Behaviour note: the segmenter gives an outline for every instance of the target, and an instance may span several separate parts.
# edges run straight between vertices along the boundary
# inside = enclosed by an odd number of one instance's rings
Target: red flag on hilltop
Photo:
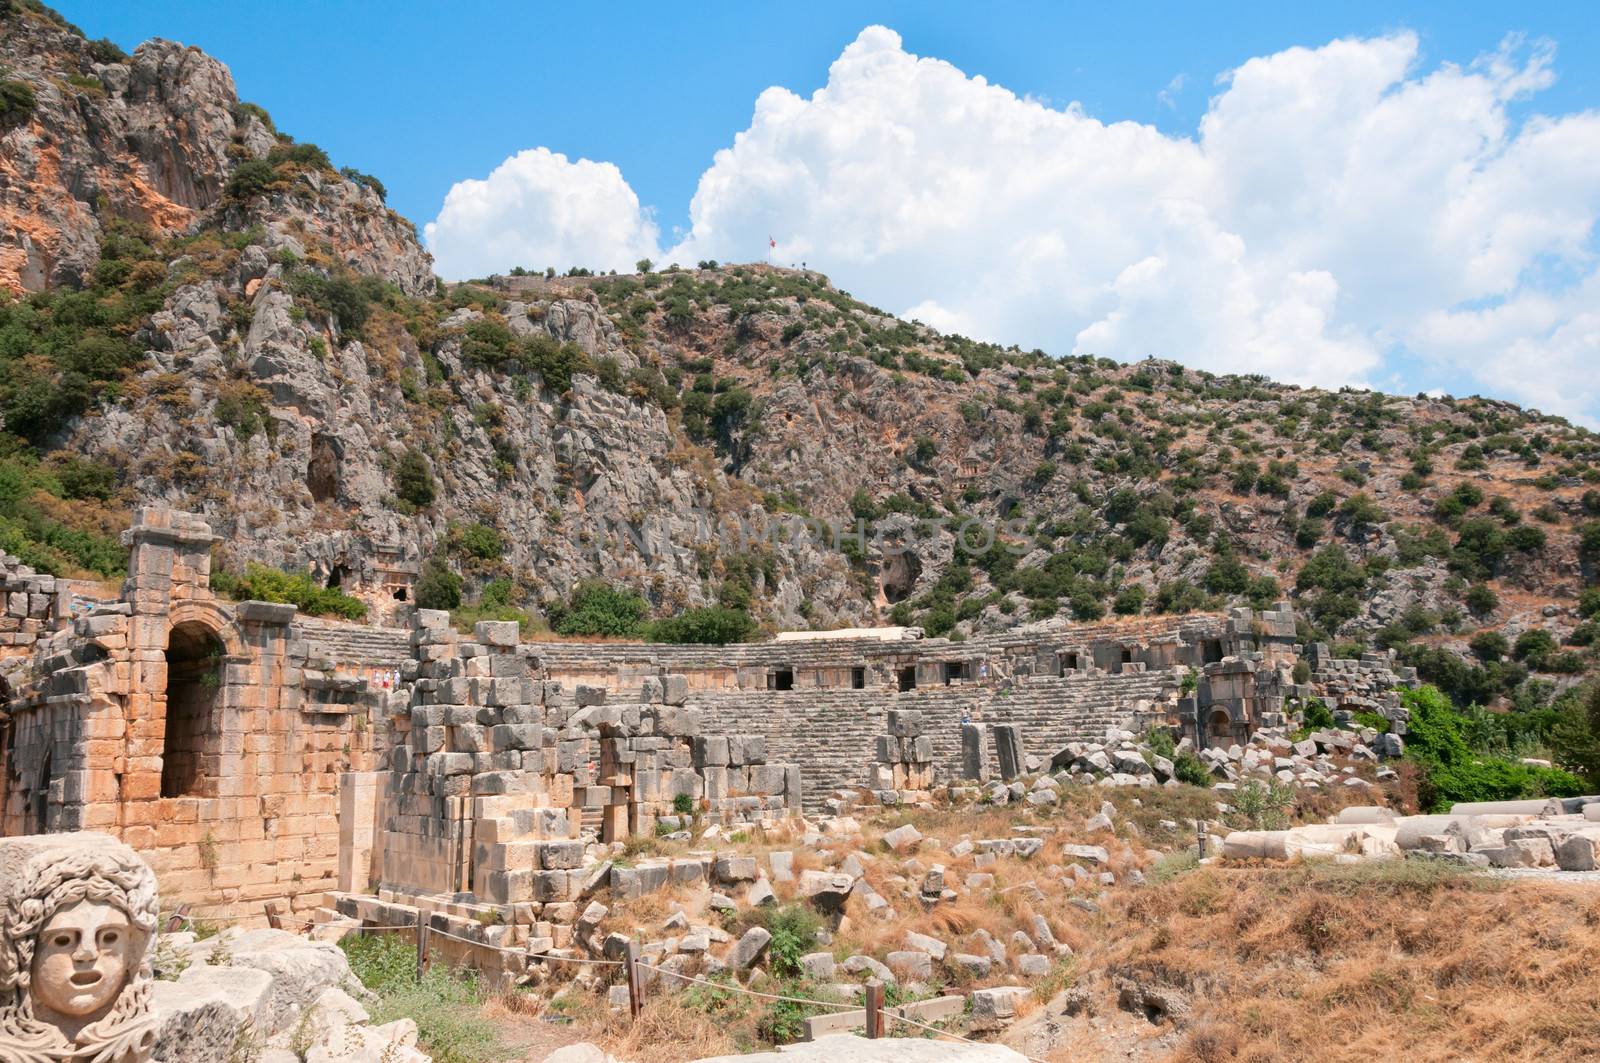
[[[769,235],[769,249],[776,249],[776,241]]]

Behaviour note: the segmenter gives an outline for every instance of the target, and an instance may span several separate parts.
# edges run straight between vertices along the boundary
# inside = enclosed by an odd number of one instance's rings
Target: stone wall
[[[263,602],[223,603],[209,589],[210,550],[215,539],[206,524],[186,514],[144,509],[124,539],[130,548],[130,574],[119,601],[98,603],[37,639],[25,669],[12,667],[5,748],[0,749],[0,834],[93,829],[118,837],[148,858],[171,905],[189,903],[201,916],[261,918],[265,901],[281,901],[296,909],[312,908],[338,881],[338,796],[340,773],[370,768],[376,752],[367,685],[318,656],[299,628],[294,607]]]

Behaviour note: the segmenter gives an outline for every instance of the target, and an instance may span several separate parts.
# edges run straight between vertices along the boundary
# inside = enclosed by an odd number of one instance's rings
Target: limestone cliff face
[[[6,17],[0,39],[0,67],[32,89],[36,103],[31,114],[0,134],[0,284],[17,290],[76,283],[97,260],[103,222],[108,215],[145,221],[162,233],[181,232],[218,199],[236,158],[264,156],[273,139],[256,117],[235,117],[236,92],[227,67],[198,50],[163,40],[148,41],[126,62],[96,63],[85,40],[43,18],[19,11]]]
[[[112,218],[140,221],[165,236],[196,227],[222,201],[228,180],[241,162],[264,159],[278,141],[257,110],[241,106],[228,67],[198,49],[158,38],[146,42],[123,61],[97,62],[93,46],[81,36],[38,14],[17,8],[4,17],[0,41],[0,71],[31,88],[35,102],[31,114],[0,129],[0,285],[16,291],[79,283],[97,261],[105,223]],[[239,230],[263,220],[279,241],[327,236],[343,259],[364,272],[383,275],[412,295],[432,287],[432,270],[410,224],[387,210],[373,191],[335,176],[311,179],[310,195],[278,196],[259,219],[249,209],[234,208],[219,223]]]
[[[441,292],[410,222],[389,211],[372,180],[334,171],[317,149],[281,137],[261,110],[239,104],[227,68],[196,50],[152,40],[121,62],[38,14],[13,11],[0,22],[0,77],[25,80],[37,100],[27,117],[0,129],[0,285],[57,291],[91,283],[110,235],[136,222],[156,249],[137,266],[160,305],[132,331],[141,359],[37,448],[45,463],[83,457],[114,473],[117,506],[159,502],[201,513],[227,541],[223,563],[307,567],[321,580],[370,592],[391,572],[438,558],[466,576],[468,600],[490,581],[511,580],[522,603],[548,600],[595,576],[642,591],[660,614],[720,600],[744,601],[770,627],[819,627],[907,620],[966,635],[1050,616],[1189,609],[1294,591],[1325,630],[1352,636],[1433,618],[1465,636],[1475,625],[1575,627],[1574,601],[1598,560],[1579,535],[1600,508],[1600,447],[1591,433],[1499,402],[1305,391],[1152,361],[1132,366],[982,345],[890,317],[835,290],[819,275],[752,266],[608,278],[509,277]],[[906,552],[771,533],[777,521],[851,522],[862,514]],[[422,460],[434,485],[431,500],[403,499],[400,470]],[[1472,583],[1492,584],[1501,603],[1467,614],[1463,592]],[[1338,552],[1315,579],[1296,578],[1326,549]],[[1012,559],[978,558],[997,530]],[[463,540],[488,528],[500,543],[487,551]],[[975,529],[963,559],[955,532],[969,520]]]

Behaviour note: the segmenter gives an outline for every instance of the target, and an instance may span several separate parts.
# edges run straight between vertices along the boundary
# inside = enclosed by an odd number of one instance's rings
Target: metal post
[[[428,951],[429,927],[425,915],[419,915],[416,966],[415,978],[419,984],[422,980]]]
[[[638,966],[639,950],[637,942],[628,941],[624,962],[629,994],[630,1016],[635,1023],[640,1018],[643,1007],[643,988],[640,970]]]
[[[882,1013],[884,998],[883,984],[878,979],[871,979],[866,984],[865,992],[866,1012],[866,1037],[874,1039],[881,1037],[883,1032],[883,1017]]]

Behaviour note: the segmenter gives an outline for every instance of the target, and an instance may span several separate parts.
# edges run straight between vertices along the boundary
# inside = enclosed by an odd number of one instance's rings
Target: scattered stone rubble
[[[1288,859],[1298,856],[1354,861],[1366,859],[1423,858],[1443,860],[1477,868],[1524,869],[1567,872],[1593,872],[1600,868],[1600,796],[1457,804],[1445,815],[1397,816],[1386,807],[1354,806],[1343,809],[1331,823],[1274,831],[1238,831],[1224,838],[1223,857],[1234,859]]]

